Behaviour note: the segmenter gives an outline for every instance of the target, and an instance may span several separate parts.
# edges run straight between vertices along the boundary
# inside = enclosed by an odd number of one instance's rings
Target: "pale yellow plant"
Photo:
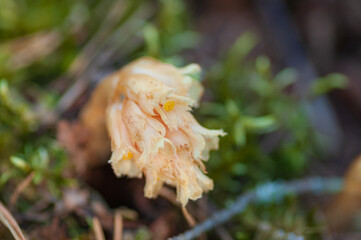
[[[198,123],[191,113],[191,108],[198,105],[199,99],[203,92],[203,89],[199,82],[190,77],[189,74],[199,72],[201,68],[195,63],[182,68],[177,68],[169,64],[163,63],[151,58],[145,57],[131,63],[115,73],[107,77],[103,82],[111,86],[106,113],[106,123],[111,142],[112,153],[110,161],[116,176],[140,177],[145,176],[146,182],[144,191],[146,197],[155,198],[164,184],[174,186],[177,191],[177,200],[184,206],[190,199],[194,200],[201,197],[202,193],[213,189],[213,181],[205,175],[206,171],[203,162],[208,160],[210,150],[218,148],[219,137],[226,134],[221,130],[210,130],[203,127]]]

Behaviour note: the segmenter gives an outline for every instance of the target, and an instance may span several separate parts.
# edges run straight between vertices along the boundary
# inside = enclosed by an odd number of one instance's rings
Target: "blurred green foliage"
[[[6,80],[0,80],[0,131],[1,135],[0,140],[0,194],[0,200],[7,201],[12,191],[7,191],[21,182],[24,178],[30,174],[34,174],[32,181],[34,187],[39,184],[44,183],[49,192],[55,197],[61,197],[60,187],[67,185],[72,180],[64,178],[63,174],[67,161],[65,153],[55,140],[51,136],[51,134],[47,133],[40,136],[36,133],[39,121],[31,103],[25,100],[16,89],[10,88]],[[34,201],[41,197],[37,194],[33,194],[29,200]]]
[[[316,211],[313,210],[305,212],[300,209],[295,198],[290,196],[285,199],[281,202],[276,202],[269,204],[257,204],[250,207],[240,216],[236,217],[240,224],[234,227],[235,232],[235,239],[240,240],[253,239],[258,240],[271,239],[269,240],[292,239],[302,239],[302,237],[307,237],[304,239],[320,239],[321,235],[320,232],[324,226],[315,220]],[[252,232],[248,230],[252,228]]]
[[[11,88],[10,88],[8,83],[4,78],[0,82],[0,137],[0,163],[2,158],[6,158],[11,154],[13,149],[16,149],[23,144],[22,143],[21,139],[25,139],[37,126],[35,114],[31,109],[29,104],[24,100],[18,92]]]
[[[225,54],[223,58],[214,64],[205,75],[206,95],[207,101],[202,102],[197,114],[206,127],[223,129],[229,134],[220,140],[220,150],[212,153],[207,166],[210,176],[215,180],[216,188],[209,194],[218,205],[225,206],[232,202],[235,196],[247,189],[254,187],[257,183],[276,180],[281,178],[286,179],[296,178],[306,173],[307,166],[310,160],[322,159],[321,143],[317,141],[316,132],[311,125],[304,107],[304,101],[310,102],[315,98],[336,88],[344,88],[347,83],[345,76],[338,74],[331,74],[314,81],[307,99],[301,99],[292,94],[294,83],[299,80],[295,69],[287,68],[274,75],[270,60],[265,56],[259,56],[252,60],[246,59],[257,43],[257,39],[253,34],[248,32],[240,36]],[[293,236],[304,236],[308,239],[318,239],[322,228],[313,215],[299,209],[296,198],[290,198],[277,203],[252,207],[233,221],[236,225],[233,229],[236,239],[282,239],[286,235],[276,236],[281,231],[283,235],[289,233]]]
[[[189,15],[185,5],[182,1],[176,0],[160,0],[160,10],[154,22],[147,24],[144,28],[143,33],[145,41],[146,55],[162,59],[172,64],[183,65],[184,62],[179,54],[182,51],[188,49],[194,49],[199,41],[200,36],[195,32],[191,30]]]
[[[265,56],[259,56],[253,60],[245,60],[257,43],[256,37],[251,33],[245,33],[236,40],[222,60],[215,63],[206,74],[205,78],[206,90],[206,96],[212,101],[204,101],[198,112],[201,120],[208,128],[222,128],[229,134],[220,140],[220,151],[213,152],[208,164],[210,173],[218,186],[214,191],[214,195],[220,194],[234,198],[234,193],[238,193],[249,186],[254,186],[255,183],[282,178],[294,178],[303,174],[309,160],[320,158],[319,144],[315,139],[315,132],[309,121],[303,105],[304,99],[297,98],[292,92],[292,84],[296,82],[298,77],[296,71],[292,69],[285,69],[274,75],[272,71],[270,60]],[[331,74],[314,83],[310,97],[307,101],[311,101],[314,94],[324,93],[335,87],[343,87],[345,83],[345,77],[339,74]]]
[[[61,190],[59,187],[70,185],[73,181],[70,179],[65,178],[63,172],[65,168],[67,163],[67,159],[64,151],[58,146],[57,142],[51,139],[43,139],[40,147],[35,147],[32,145],[26,145],[23,153],[11,156],[10,161],[17,169],[12,168],[13,171],[6,172],[12,174],[9,178],[14,178],[28,174],[34,172],[34,177],[32,182],[37,185],[43,182],[47,188],[53,196],[58,197],[61,195]]]
[[[74,57],[76,53],[76,44],[74,40],[70,35],[71,31],[70,27],[74,27],[82,23],[78,21],[85,21],[79,19],[87,14],[82,14],[77,17],[74,16],[77,11],[88,11],[88,9],[84,9],[85,3],[79,0],[77,4],[72,1],[48,1],[44,0],[28,1],[23,1],[5,0],[0,2],[0,51],[0,77],[7,78],[10,82],[20,84],[26,81],[33,81],[37,83],[49,83],[56,76],[65,71],[69,63],[69,58]],[[53,51],[51,57],[45,56],[41,58],[34,59],[31,64],[24,67],[14,67],[10,60],[18,53],[19,48],[25,47],[30,42],[26,39],[36,34],[54,30],[59,31],[62,37],[58,40],[63,42],[58,48]],[[22,46],[12,44],[17,43],[22,42]],[[44,49],[49,46],[43,45]]]
[[[311,91],[312,91],[312,95],[316,97],[323,94],[327,93],[332,90],[335,89],[342,89],[347,87],[347,79],[344,75],[337,73],[333,73],[326,76],[322,77],[318,79],[313,83]]]

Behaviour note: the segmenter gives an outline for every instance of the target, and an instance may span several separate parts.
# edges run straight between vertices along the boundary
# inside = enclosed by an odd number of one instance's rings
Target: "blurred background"
[[[188,204],[188,210],[200,223],[217,210],[230,205],[236,197],[259,184],[280,179],[287,180],[310,176],[343,176],[361,148],[361,1],[355,0],[204,0],[192,1],[170,0],[102,0],[57,1],[53,0],[0,0],[0,199],[11,212],[29,239],[94,239],[92,216],[99,218],[107,239],[112,239],[114,213],[120,213],[124,219],[123,239],[165,239],[189,229],[180,209],[163,196],[151,201],[143,197],[144,181],[136,179],[117,179],[106,159],[95,160],[84,156],[80,149],[89,139],[77,127],[78,115],[95,87],[103,77],[135,59],[147,55],[178,66],[194,62],[199,63],[204,70],[198,78],[206,89],[200,107],[194,110],[197,119],[208,128],[222,128],[229,134],[221,139],[220,150],[212,153],[206,165],[210,176],[214,179],[215,189],[198,201]],[[203,235],[202,239],[361,239],[361,204],[343,204],[347,213],[332,229],[328,223],[335,221],[327,218],[327,208],[333,201],[334,195],[289,196],[269,204],[254,204],[225,224]],[[12,239],[11,233],[0,224],[0,239]],[[360,191],[354,201],[361,202]]]

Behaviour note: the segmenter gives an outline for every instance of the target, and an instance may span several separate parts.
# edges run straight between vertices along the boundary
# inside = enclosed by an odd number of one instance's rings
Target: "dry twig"
[[[120,209],[115,212],[114,223],[114,235],[113,239],[116,240],[122,240],[123,230],[123,220]]]
[[[105,238],[103,230],[100,222],[98,218],[97,217],[93,217],[92,221],[93,223],[93,228],[95,236],[95,239],[98,240],[105,240]]]
[[[176,198],[176,194],[170,189],[164,186],[163,186],[160,191],[159,193],[159,197],[160,196],[167,200],[174,205],[178,207],[180,206],[179,202],[177,202]]]
[[[41,31],[15,39],[0,45],[3,52],[5,50],[11,52],[11,57],[7,63],[8,68],[13,71],[26,67],[30,65],[36,61],[54,52],[60,45],[63,42],[64,38],[58,30],[54,29],[49,31]]]
[[[19,197],[24,190],[30,185],[35,173],[33,172],[32,172],[18,185],[13,193],[10,198],[10,209],[14,207]]]
[[[314,193],[332,193],[340,191],[342,184],[342,180],[339,178],[316,178],[309,178],[286,182],[272,182],[261,185],[257,187],[253,190],[238,197],[230,207],[219,211],[205,221],[199,224],[192,229],[184,233],[169,239],[172,240],[188,240],[193,239],[221,224],[227,221],[234,216],[244,211],[249,204],[253,202],[271,202],[276,201],[287,195],[291,194]]]
[[[197,223],[193,216],[190,214],[186,208],[187,207],[182,207],[182,212],[188,224],[192,227],[194,227]]]
[[[19,226],[14,218],[5,206],[0,202],[0,221],[9,229],[15,240],[26,240]]]
[[[159,193],[159,195],[167,200],[174,205],[178,207],[182,205],[176,200],[176,195],[173,191],[166,187],[162,187],[162,188]],[[197,223],[193,216],[191,215],[185,207],[182,207],[182,212],[189,226],[194,227]]]

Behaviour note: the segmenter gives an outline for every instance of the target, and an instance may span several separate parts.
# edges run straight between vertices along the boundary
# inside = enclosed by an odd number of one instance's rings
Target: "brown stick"
[[[18,224],[12,215],[4,205],[0,202],[0,220],[10,231],[15,240],[26,240]]]
[[[162,187],[158,195],[164,198],[174,205],[178,207],[180,206],[180,204],[176,199],[176,195],[173,191],[166,187]],[[193,216],[191,215],[185,207],[182,207],[182,212],[189,226],[194,227],[197,223]]]
[[[35,173],[33,172],[32,172],[17,186],[15,190],[12,194],[10,198],[10,209],[14,207],[19,197],[26,188],[30,185],[32,180],[34,177]]]
[[[98,240],[105,240],[105,238],[103,230],[100,222],[98,218],[97,217],[93,217],[92,221],[93,223],[93,228],[95,236],[95,239]]]
[[[193,217],[188,211],[185,207],[182,207],[182,212],[187,222],[190,226],[190,227],[194,227],[197,223],[195,219]]]
[[[180,206],[179,202],[177,202],[176,195],[172,190],[164,186],[163,186],[160,191],[159,193],[159,197],[160,196],[164,198],[174,205],[178,207]]]
[[[116,240],[122,240],[123,230],[123,219],[120,210],[116,210],[114,220],[114,234],[113,239]]]

